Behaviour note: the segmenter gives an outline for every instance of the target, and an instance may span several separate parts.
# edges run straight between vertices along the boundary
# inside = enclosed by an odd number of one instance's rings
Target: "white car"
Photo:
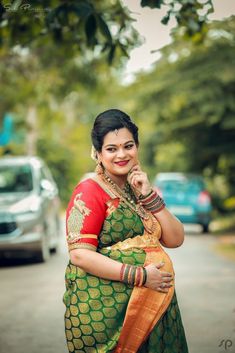
[[[5,257],[11,257],[17,255],[27,257],[32,256],[37,258],[37,260],[43,262],[49,259],[51,252],[57,249],[60,231],[60,220],[59,216],[60,206],[60,202],[58,194],[58,189],[46,164],[38,157],[13,157],[0,157],[0,256]]]

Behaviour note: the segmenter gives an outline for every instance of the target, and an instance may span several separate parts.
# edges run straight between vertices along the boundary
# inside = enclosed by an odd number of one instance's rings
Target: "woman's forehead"
[[[129,141],[134,141],[132,133],[126,128],[124,127],[125,128],[116,129],[113,131],[108,132],[104,137],[104,140],[103,145],[107,145],[111,144],[114,145],[118,145],[123,144]]]

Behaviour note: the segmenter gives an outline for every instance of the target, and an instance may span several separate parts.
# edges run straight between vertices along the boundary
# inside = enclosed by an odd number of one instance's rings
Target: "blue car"
[[[208,232],[211,219],[211,213],[212,209],[211,198],[207,190],[206,191],[204,180],[200,175],[181,173],[158,173],[154,181],[154,186],[159,194],[165,201],[167,207],[182,223],[194,223],[199,224],[203,227],[203,232]]]

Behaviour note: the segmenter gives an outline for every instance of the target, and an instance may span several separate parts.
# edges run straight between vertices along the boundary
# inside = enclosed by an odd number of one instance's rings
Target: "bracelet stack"
[[[164,207],[165,209],[165,203],[163,199],[158,195],[156,191],[152,190],[147,196],[140,195],[139,199],[139,203],[147,210],[153,213],[157,213],[161,211]]]
[[[147,276],[147,272],[145,268],[140,266],[135,266],[124,264],[123,264],[121,268],[120,275],[120,281],[128,284],[133,286],[137,286],[139,287],[144,286],[145,282],[146,284]]]

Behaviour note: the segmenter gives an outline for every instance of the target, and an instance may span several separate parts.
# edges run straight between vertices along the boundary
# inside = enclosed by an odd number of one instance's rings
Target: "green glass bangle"
[[[128,283],[128,279],[129,273],[131,266],[130,265],[126,265],[124,272],[123,281],[124,283]]]
[[[130,281],[129,282],[130,285],[134,285],[135,281],[136,271],[136,267],[134,266],[132,266],[131,269]]]

